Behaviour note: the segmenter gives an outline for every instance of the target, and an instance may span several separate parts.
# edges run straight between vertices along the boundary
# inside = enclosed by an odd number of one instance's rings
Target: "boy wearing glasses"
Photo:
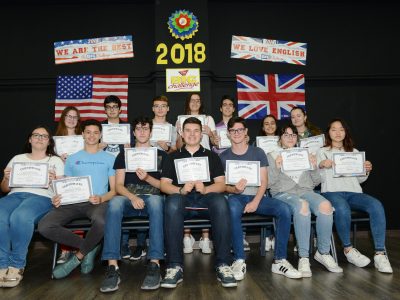
[[[140,289],[149,290],[153,290],[159,288],[161,279],[159,261],[164,258],[163,212],[164,199],[160,192],[161,165],[163,160],[167,155],[163,150],[157,150],[157,165],[158,171],[154,172],[147,172],[142,169],[137,169],[135,173],[126,172],[125,157],[125,153],[121,152],[117,157],[114,166],[116,173],[116,190],[119,195],[113,198],[109,205],[106,218],[106,222],[102,260],[108,260],[108,269],[104,280],[100,289],[101,292],[111,292],[117,290],[120,282],[120,275],[118,265],[118,260],[122,257],[120,256],[121,222],[123,217],[142,216],[148,216],[150,223],[149,237],[150,241],[148,256],[149,261],[145,278]],[[153,124],[151,119],[144,117],[140,117],[135,119],[132,125],[136,143],[134,148],[146,148],[150,147],[150,138]]]

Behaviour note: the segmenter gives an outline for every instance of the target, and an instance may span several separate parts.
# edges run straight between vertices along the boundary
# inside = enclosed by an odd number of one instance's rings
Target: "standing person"
[[[266,196],[265,194],[268,184],[268,176],[267,171],[268,163],[266,155],[262,149],[249,145],[246,141],[246,137],[248,129],[244,119],[237,117],[232,117],[227,124],[230,139],[232,143],[232,147],[220,154],[221,161],[225,170],[227,160],[242,161],[258,161],[260,164],[260,171],[261,185],[258,187],[247,186],[247,182],[245,178],[240,179],[235,185],[226,185],[225,191],[229,194],[228,198],[228,202],[230,210],[233,252],[235,260],[231,267],[236,280],[243,280],[246,272],[245,253],[244,254],[242,227],[241,221],[243,213],[254,213],[262,215],[274,216],[276,220],[277,245],[272,266],[272,272],[278,274],[283,275],[289,278],[302,278],[301,273],[294,268],[287,260],[287,246],[290,234],[291,218],[291,213],[289,205],[281,201]]]
[[[350,241],[351,219],[351,209],[363,211],[369,214],[371,231],[375,247],[374,264],[379,272],[388,273],[394,273],[386,254],[385,245],[386,221],[384,209],[382,203],[377,199],[363,192],[360,184],[366,181],[372,169],[372,165],[370,161],[365,161],[366,176],[352,177],[334,177],[332,167],[333,163],[332,159],[333,153],[350,152],[358,152],[354,144],[349,128],[345,121],[341,119],[333,119],[328,126],[326,136],[326,145],[319,153],[318,160],[322,178],[321,191],[323,196],[330,201],[335,208],[334,220],[337,231],[344,248],[344,254],[349,262],[359,267],[365,267],[370,263],[370,259],[353,247]]]
[[[225,129],[226,131],[227,127],[228,121],[232,118],[235,111],[235,107],[233,97],[232,97],[228,95],[223,95],[220,102],[220,111],[222,114],[222,120],[218,123],[216,125],[216,132],[218,128],[219,129]],[[212,148],[213,151],[218,154],[222,153],[222,152],[227,149],[222,149],[218,148],[218,147],[220,140],[218,134],[215,134],[214,141],[215,145]]]
[[[200,94],[195,92],[189,94],[185,102],[184,115],[201,115],[205,114],[204,107],[201,99]],[[205,125],[202,126],[202,131],[201,146],[206,149],[211,150],[210,145],[210,139],[212,144],[215,144],[214,137],[215,139],[216,133],[215,122],[212,116],[206,115]],[[209,237],[209,229],[202,229],[202,236],[199,242],[199,246],[203,254],[211,254],[211,243]],[[185,229],[184,232],[185,232],[183,241],[184,245],[184,253],[192,253],[195,240],[191,233],[191,229]],[[177,119],[175,127],[177,128],[179,134],[177,140],[177,148],[182,148],[184,144],[183,143],[183,138],[181,130],[181,125]]]
[[[105,215],[109,200],[115,195],[115,172],[113,168],[115,158],[111,155],[99,149],[99,142],[101,137],[102,127],[99,121],[95,120],[86,120],[82,125],[84,144],[84,149],[68,157],[65,166],[65,176],[91,176],[94,195],[90,197],[88,202],[66,205],[61,207],[61,195],[56,195],[52,198],[52,202],[55,208],[40,221],[38,228],[39,232],[45,237],[53,241],[67,245],[79,250],[63,264],[57,265],[53,271],[53,276],[57,279],[63,278],[67,276],[77,267],[81,264],[81,273],[86,274],[91,272],[94,266],[94,259],[100,247],[100,242],[103,238],[104,232]],[[84,238],[75,234],[64,226],[73,220],[85,217],[91,219],[91,227]]]
[[[4,176],[1,182],[1,191],[8,194],[0,199],[0,287],[14,287],[18,285],[23,278],[23,274],[26,264],[26,258],[29,244],[33,234],[35,225],[52,207],[51,202],[52,192],[50,188],[20,187],[9,187],[12,164],[15,162],[26,163],[30,162],[35,163],[49,163],[49,181],[64,176],[64,165],[62,161],[54,152],[54,141],[49,130],[42,126],[37,126],[32,130],[27,139],[24,149],[24,154],[17,155],[12,158],[4,170]]]
[[[284,172],[281,170],[282,162],[282,157],[278,151],[268,154],[268,159],[271,163],[268,169],[270,184],[270,190],[273,197],[290,205],[292,210],[294,227],[297,243],[299,258],[298,269],[302,274],[303,277],[311,277],[312,273],[310,268],[309,257],[311,217],[311,212],[316,216],[317,250],[313,258],[323,265],[331,272],[339,273],[343,272],[330,254],[330,238],[332,234],[333,214],[333,209],[329,201],[313,190],[316,185],[320,184],[321,180],[315,156],[310,154],[310,162],[314,169],[306,171],[288,171]],[[279,143],[283,149],[290,149],[295,147],[297,143],[297,133],[296,128],[292,125],[287,125],[282,127],[279,134]]]
[[[317,127],[310,122],[309,123],[308,117],[304,109],[301,107],[295,106],[297,107],[292,108],[291,113],[290,111],[291,117],[291,121],[293,125],[294,126],[295,126],[298,133],[298,139],[300,140],[304,138],[305,138],[322,134],[322,130]]]
[[[164,259],[164,246],[163,223],[164,199],[160,192],[161,165],[163,160],[167,155],[163,150],[157,150],[157,163],[158,171],[154,172],[147,172],[142,169],[137,169],[135,173],[126,172],[125,157],[125,153],[121,152],[117,157],[114,166],[116,173],[116,190],[119,195],[113,198],[109,203],[109,207],[107,213],[102,260],[108,260],[108,266],[106,277],[103,282],[100,289],[101,292],[111,292],[117,290],[120,279],[120,275],[117,261],[121,258],[120,253],[121,223],[123,217],[142,216],[149,216],[150,238],[148,257],[150,261],[147,267],[146,275],[141,288],[145,290],[153,290],[159,288],[161,279],[160,270],[160,260]],[[150,138],[153,124],[151,119],[144,117],[140,117],[135,119],[132,125],[136,143],[134,148],[146,148],[150,147]]]
[[[161,190],[168,195],[165,204],[165,240],[167,259],[167,270],[161,286],[167,288],[175,288],[183,279],[183,246],[181,242],[183,237],[184,220],[197,216],[210,218],[213,232],[216,257],[216,264],[217,278],[224,287],[233,287],[238,285],[229,266],[230,259],[231,237],[230,231],[229,208],[225,198],[222,194],[225,190],[225,182],[224,171],[218,155],[201,146],[200,142],[202,134],[201,122],[196,117],[190,117],[184,121],[182,135],[186,145],[177,151],[170,154],[163,164],[161,180]],[[195,181],[178,184],[177,171],[174,166],[175,160],[189,157],[207,157],[210,182]],[[184,209],[189,207],[197,209]]]

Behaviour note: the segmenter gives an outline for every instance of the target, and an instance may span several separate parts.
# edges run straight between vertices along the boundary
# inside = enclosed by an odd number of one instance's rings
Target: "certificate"
[[[92,185],[90,176],[80,176],[76,177],[70,177],[61,179],[53,180],[52,182],[53,186],[53,190],[56,195],[61,195],[61,205],[66,205],[78,203],[85,202],[89,201],[89,197],[93,195]]]
[[[130,130],[130,124],[102,124],[102,141],[103,143],[112,144],[130,144],[130,139],[131,135]]]
[[[55,149],[56,153],[60,156],[64,154],[70,155],[75,153],[83,149],[84,147],[84,141],[82,136],[80,135],[74,135],[70,136],[54,136],[55,145]]]
[[[177,174],[178,184],[183,184],[187,182],[195,181],[210,182],[210,178],[209,165],[208,157],[190,157],[192,158],[175,159],[174,161],[176,173]]]
[[[21,162],[13,162],[11,167],[11,171],[9,183],[9,187],[23,187],[44,188],[48,188],[49,182],[49,163]]]
[[[206,125],[206,115],[179,115],[178,118],[178,120],[180,128],[179,128],[181,133],[183,129],[183,124],[186,119],[190,117],[195,117],[201,121],[202,126]]]
[[[260,175],[260,161],[252,161],[230,160],[226,160],[226,184],[233,185],[237,183],[242,179],[247,179],[247,186],[261,186]]]
[[[279,139],[279,137],[277,136],[257,136],[256,139],[256,146],[260,148],[267,154],[272,152],[278,149],[279,147],[278,143]]]
[[[135,172],[138,168],[142,169],[147,172],[157,172],[157,147],[138,147],[136,148],[125,148],[125,160],[126,172]]]
[[[332,153],[333,169],[333,177],[348,176],[366,176],[365,163],[365,152],[336,152]]]
[[[314,136],[306,138],[300,140],[299,147],[304,148],[309,148],[310,152],[312,153],[317,152],[319,148],[323,147],[325,144],[325,137],[322,133],[321,135]]]
[[[290,148],[292,149],[282,150],[280,153],[282,157],[282,172],[293,171],[301,171],[312,170],[312,167],[309,158],[309,153],[307,148]]]
[[[153,124],[151,137],[150,140],[150,141],[155,142],[160,141],[171,142],[172,138],[172,125],[170,124]]]
[[[230,148],[231,146],[231,142],[228,136],[228,132],[227,129],[217,129],[217,133],[219,138],[219,142],[218,147],[219,149],[223,149]]]

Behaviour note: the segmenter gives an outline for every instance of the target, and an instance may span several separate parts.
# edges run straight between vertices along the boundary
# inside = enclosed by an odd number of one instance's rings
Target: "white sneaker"
[[[246,240],[244,237],[243,242],[244,251],[250,251],[250,246],[247,240]]]
[[[209,238],[200,238],[199,243],[199,247],[201,250],[203,254],[210,254],[212,252],[210,246],[210,242]]]
[[[376,254],[374,257],[374,262],[375,268],[377,268],[379,272],[388,273],[393,273],[393,270],[391,266],[387,256],[384,254]]]
[[[367,266],[370,262],[371,260],[367,257],[359,252],[356,248],[351,248],[348,253],[344,252],[345,255],[348,261],[358,267],[363,267]]]
[[[242,259],[237,259],[239,260],[235,260],[231,266],[232,273],[233,273],[235,278],[237,281],[242,280],[244,279],[246,272],[246,264],[244,260]]]
[[[331,272],[338,273],[342,273],[343,271],[344,270],[340,267],[338,265],[330,254],[320,254],[317,250],[314,256],[314,259],[323,265]]]
[[[183,252],[186,254],[192,253],[193,251],[193,247],[195,240],[193,236],[191,234],[189,237],[187,236],[184,237],[183,242],[184,247],[183,248]]]
[[[298,266],[298,270],[302,275],[302,277],[306,277],[308,278],[312,276],[312,271],[311,273],[309,258],[303,257],[299,259]]]
[[[271,250],[271,249],[274,250],[275,238],[272,237],[272,239],[269,237],[267,237],[265,241],[265,251],[267,251],[267,252]]]
[[[271,270],[273,273],[283,275],[289,278],[294,279],[302,278],[302,274],[291,265],[286,259],[282,259],[272,264]]]

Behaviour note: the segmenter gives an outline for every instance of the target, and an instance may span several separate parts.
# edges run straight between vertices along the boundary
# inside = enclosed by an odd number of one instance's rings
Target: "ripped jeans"
[[[300,195],[282,192],[274,195],[275,198],[290,205],[293,216],[294,229],[297,241],[298,253],[300,257],[309,257],[310,236],[311,220],[310,210],[316,217],[316,223],[317,243],[318,251],[322,254],[328,254],[330,250],[330,240],[332,232],[333,218],[333,210],[328,200],[323,197],[319,194],[310,191]],[[330,211],[326,213],[322,213],[319,208],[321,203],[330,207]],[[303,205],[303,201],[306,201],[308,205]]]

